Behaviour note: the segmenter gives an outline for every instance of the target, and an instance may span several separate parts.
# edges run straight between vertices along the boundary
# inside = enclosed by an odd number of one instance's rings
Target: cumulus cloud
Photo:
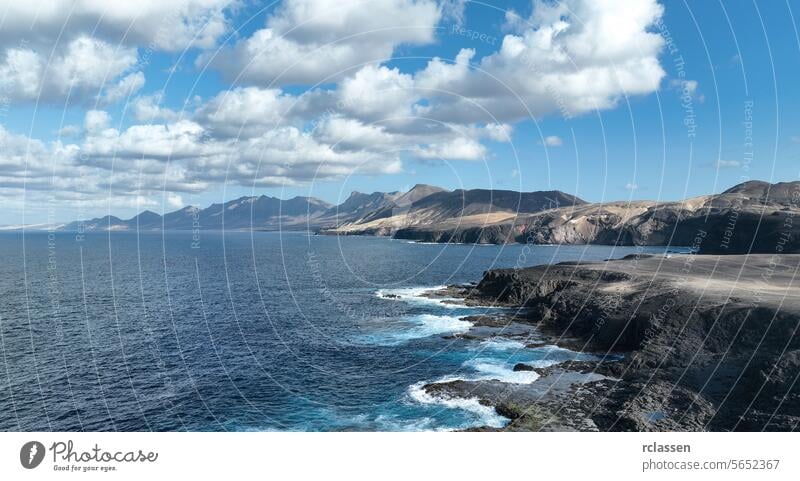
[[[450,121],[466,121],[485,120],[488,113],[502,121],[514,121],[532,116],[536,117],[557,112],[569,117],[595,110],[614,107],[624,96],[648,94],[657,90],[665,74],[657,59],[664,41],[658,34],[648,31],[661,17],[664,9],[654,0],[645,0],[637,2],[596,2],[585,0],[569,0],[553,4],[537,1],[530,19],[514,23],[516,32],[505,36],[498,52],[482,58],[472,69],[468,67],[476,52],[469,49],[462,50],[453,64],[435,58],[415,77],[423,87],[453,93],[449,95],[439,94],[429,113],[440,119]]]
[[[550,136],[546,136],[543,141],[543,145],[550,147],[555,147],[562,146],[563,144],[563,138],[562,140],[559,136],[555,136],[554,135]]]
[[[81,129],[79,126],[72,124],[67,124],[62,127],[56,132],[59,137],[77,137],[81,133]]]
[[[353,76],[345,78],[339,85],[337,90],[339,101],[342,110],[366,119],[380,119],[388,117],[412,115],[412,106],[420,99],[420,93],[416,90],[412,75],[401,73],[398,68],[391,69],[384,66],[378,66],[368,65],[357,71]]]
[[[485,129],[487,134],[487,137],[492,140],[498,142],[510,142],[513,131],[513,127],[507,124],[491,123],[486,125]]]
[[[23,47],[7,49],[0,65],[0,87],[11,98],[19,100],[42,100],[46,101],[71,96],[78,97],[99,92],[110,80],[115,79],[133,67],[137,60],[135,48],[116,47],[101,40],[86,36],[81,36],[69,42],[64,51],[50,59],[43,53],[28,47]],[[129,89],[143,84],[143,79],[135,76],[125,82]],[[120,86],[115,84],[112,88],[113,95],[118,95]]]
[[[69,100],[73,102],[98,101],[105,104],[114,103],[136,93],[144,84],[144,74],[134,70],[140,60],[139,49],[144,49],[149,55],[154,51],[176,52],[190,47],[211,48],[229,28],[224,10],[230,5],[230,0],[189,0],[129,2],[101,2],[89,0],[55,0],[47,2],[0,1],[0,11],[4,12],[0,31],[0,88],[9,100],[19,102],[34,101],[49,102]]]
[[[366,124],[356,119],[340,117],[330,117],[322,120],[314,131],[314,136],[319,140],[343,150],[361,150],[376,149],[380,151],[386,151],[399,148],[410,141],[401,135],[389,133],[381,124]]]
[[[229,29],[228,21],[225,16],[225,9],[232,4],[231,0],[187,0],[120,2],[105,2],[90,0],[50,0],[46,2],[3,0],[0,4],[4,19],[3,27],[0,31],[0,44],[17,44],[21,38],[33,44],[53,45],[58,37],[70,36],[76,32],[87,33],[114,44],[123,44],[129,46],[145,46],[156,49],[176,52],[191,47],[209,48],[214,46],[219,38]]]
[[[263,85],[310,84],[332,80],[363,64],[381,62],[389,59],[397,46],[404,44],[425,44],[433,41],[436,26],[442,15],[440,7],[434,0],[383,0],[379,2],[366,2],[362,0],[286,0],[268,19],[264,28],[220,52],[211,52],[198,58],[199,65],[208,64],[222,71],[229,80],[258,83]]]
[[[486,147],[473,139],[463,138],[440,143],[435,143],[417,148],[415,153],[418,158],[422,159],[445,160],[481,160],[486,158]]]
[[[199,124],[188,120],[181,120],[170,124],[154,124],[134,125],[121,132],[116,129],[100,128],[91,129],[87,126],[88,134],[81,147],[81,151],[84,156],[99,158],[145,158],[162,160],[211,155],[220,152],[219,145],[202,141],[204,130]]]
[[[141,72],[134,72],[121,79],[117,84],[106,90],[102,97],[102,103],[107,104],[113,104],[121,100],[130,98],[144,86],[145,80],[145,75]]]
[[[111,119],[107,112],[99,110],[90,110],[86,112],[84,122],[84,127],[87,132],[91,134],[103,131],[109,127]]]
[[[183,197],[175,193],[170,192],[166,194],[166,202],[168,206],[174,209],[181,209],[184,205]]]
[[[10,147],[0,153],[0,189],[17,189],[24,184],[58,190],[57,195],[83,202],[110,193],[130,203],[159,198],[173,206],[182,204],[182,193],[196,193],[225,182],[248,186],[298,185],[316,180],[339,179],[355,173],[388,174],[403,172],[405,161],[479,161],[491,158],[487,144],[511,141],[516,121],[556,114],[570,116],[613,107],[626,95],[644,95],[657,90],[665,74],[658,61],[663,39],[649,30],[664,11],[654,0],[631,3],[570,0],[556,3],[536,1],[531,16],[509,16],[502,44],[493,52],[480,56],[472,49],[462,49],[454,59],[435,57],[415,71],[385,64],[399,46],[429,44],[435,40],[435,29],[445,17],[461,22],[463,1],[391,0],[370,3],[367,9],[362,1],[285,0],[270,14],[264,27],[218,51],[211,49],[199,55],[198,63],[220,69],[224,78],[244,83],[175,109],[166,106],[163,92],[140,93],[146,77],[138,68],[144,43],[155,50],[176,51],[187,46],[212,47],[228,27],[224,3],[213,0],[184,1],[107,10],[79,1],[74,8],[82,12],[67,21],[69,37],[55,49],[49,63],[39,40],[26,45],[0,43],[0,85],[16,99],[60,99],[73,96],[97,100],[98,108],[115,111],[106,105],[133,97],[126,113],[133,117],[115,123],[105,110],[86,111],[82,135],[68,144],[27,139],[2,128],[0,140]],[[55,12],[43,11],[38,21],[43,38],[59,20]],[[161,38],[161,17],[179,11],[174,34]],[[96,35],[84,34],[87,19],[99,22]],[[542,143],[552,148],[564,143],[558,136],[547,136]],[[142,12],[149,25],[130,18],[129,9]],[[21,6],[9,15],[34,21]],[[131,23],[130,36],[119,39],[121,24]],[[92,17],[98,8],[106,13],[102,19]],[[285,88],[285,84],[302,84],[303,89]],[[326,78],[324,87],[313,86]]]
[[[111,169],[97,163],[82,150],[82,146],[74,143],[64,145],[61,141],[45,142],[10,132],[0,125],[0,194],[10,200],[24,198],[26,208],[34,209],[45,202],[49,205],[69,206],[73,208],[95,208],[101,205],[108,207],[130,207],[152,204],[160,192],[199,192],[207,188],[209,184],[194,178],[184,165],[171,165],[146,159],[125,159],[120,168]],[[91,130],[87,135],[107,135],[115,130],[107,128],[108,118],[103,111],[92,111],[86,118]]]
[[[132,115],[136,120],[144,122],[167,121],[173,121],[178,119],[180,114],[174,110],[161,106],[163,94],[159,92],[149,95],[145,95],[137,97],[128,105]]]
[[[299,110],[297,98],[283,93],[280,89],[267,89],[255,87],[238,88],[220,93],[201,106],[196,115],[199,120],[216,135],[231,137],[253,137],[273,128],[284,125],[290,116]]]

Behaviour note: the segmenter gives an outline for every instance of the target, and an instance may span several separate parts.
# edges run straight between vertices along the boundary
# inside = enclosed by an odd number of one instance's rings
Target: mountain
[[[388,235],[410,225],[430,225],[444,223],[475,225],[512,218],[522,214],[526,215],[556,206],[585,204],[581,199],[556,191],[521,193],[512,191],[479,189],[448,191],[439,187],[419,183],[406,192],[374,192],[369,194],[354,192],[337,207],[312,197],[296,197],[286,200],[268,196],[246,196],[223,203],[213,204],[203,209],[191,205],[162,216],[147,210],[130,219],[124,220],[111,216],[67,224],[62,230],[106,231],[111,230],[187,230],[198,229],[221,230],[313,230],[331,233]]]
[[[150,211],[144,211],[131,219],[123,220],[113,216],[69,223],[61,230],[76,231],[97,231],[178,230],[207,229],[214,230],[245,230],[249,229],[262,230],[301,230],[317,226],[316,220],[331,209],[331,205],[319,199],[307,197],[296,197],[286,200],[262,195],[257,197],[242,197],[222,204],[213,204],[205,209],[189,206],[162,216]]]
[[[162,216],[146,209],[138,215],[126,222],[127,225],[135,229],[137,228],[141,230],[148,230],[159,229],[162,224]]]
[[[435,193],[448,192],[444,189],[439,187],[423,184],[417,184],[405,193],[394,200],[395,204],[400,207],[407,207],[416,202]]]
[[[252,229],[259,230],[302,229],[320,215],[329,209],[331,205],[316,198],[304,197],[296,197],[286,200],[263,195],[258,197],[244,197],[222,204],[214,204],[207,208],[200,211],[198,219],[200,228],[217,230],[228,229]]]
[[[684,246],[695,247],[700,253],[777,253],[800,252],[800,223],[793,221],[800,213],[800,182],[771,184],[757,180],[738,185],[719,194],[697,197],[678,202],[635,201],[577,205],[545,210],[532,215],[474,225],[453,226],[445,222],[411,226],[395,231],[396,238],[433,242],[482,243],[576,244]]]
[[[74,231],[94,231],[99,230],[106,231],[127,230],[127,223],[120,218],[110,215],[85,221],[76,221],[65,225],[59,230]]]
[[[395,200],[403,195],[401,192],[392,192],[388,193],[376,192],[369,194],[353,191],[349,197],[340,205],[330,208],[322,217],[319,223],[324,226],[333,227],[346,223],[358,222],[369,216],[373,213],[394,205]]]
[[[200,212],[203,210],[195,206],[188,206],[179,210],[168,213],[163,216],[163,223],[168,229],[179,230],[191,230],[197,221],[199,223]]]
[[[110,215],[100,218],[67,224],[62,230],[108,231],[220,229],[235,230],[311,230],[334,235],[391,235],[395,238],[430,242],[485,243],[572,244],[690,246],[702,253],[777,253],[800,252],[800,222],[794,221],[800,214],[800,182],[770,184],[762,181],[751,181],[737,185],[718,194],[696,197],[676,202],[637,201],[590,204],[574,196],[558,191],[521,192],[479,189],[450,191],[420,183],[407,192],[353,193],[337,207],[310,196],[285,200],[264,196],[244,197],[202,209],[191,206],[161,216],[146,210],[128,221]]]
[[[387,194],[383,194],[379,202],[372,202],[368,208],[359,211],[353,215],[347,216],[337,215],[336,222],[332,222],[328,225],[320,227],[336,228],[347,225],[365,225],[377,220],[393,217],[408,209],[411,204],[432,194],[448,191],[438,187],[422,184],[418,184],[405,193],[399,192],[394,192]],[[341,212],[341,206],[336,208],[337,212]],[[381,193],[376,193],[371,196],[377,195]]]
[[[341,223],[335,228],[323,230],[326,234],[349,235],[392,235],[402,230],[417,228],[422,230],[431,229],[438,231],[446,231],[480,227],[497,223],[508,222],[522,215],[526,216],[544,210],[567,205],[573,206],[586,204],[582,199],[557,191],[521,192],[502,190],[491,190],[481,189],[448,191],[425,185],[417,185],[407,193],[400,196],[392,203],[357,221]]]

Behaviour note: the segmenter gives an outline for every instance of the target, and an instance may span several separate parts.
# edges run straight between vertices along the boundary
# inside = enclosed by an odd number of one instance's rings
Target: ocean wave
[[[436,420],[430,417],[422,417],[414,420],[410,420],[394,415],[381,414],[375,420],[375,424],[379,431],[404,432],[435,431],[445,430],[446,428],[436,426]]]
[[[526,344],[520,341],[501,337],[491,337],[481,342],[473,348],[478,350],[491,349],[489,350],[512,351],[527,349]]]
[[[546,345],[530,349],[537,353],[543,353],[544,360],[549,360],[558,362],[562,362],[567,360],[588,361],[599,361],[604,360],[609,361],[622,360],[624,356],[609,354],[602,356],[596,354],[572,350],[552,345]]]
[[[392,289],[381,289],[376,291],[376,295],[381,298],[393,300],[399,300],[413,305],[442,307],[450,309],[463,309],[469,307],[462,303],[461,299],[449,297],[435,298],[427,297],[426,294],[447,288],[444,284],[439,286],[425,287],[398,288]]]
[[[493,407],[482,405],[478,398],[463,398],[439,396],[434,396],[425,391],[424,386],[429,383],[423,381],[410,386],[408,392],[410,398],[417,403],[428,405],[440,405],[452,409],[458,409],[470,413],[476,417],[476,424],[493,427],[503,427],[508,423],[508,419],[498,414]],[[457,378],[444,378],[435,382],[446,382],[449,380],[454,380]]]
[[[361,340],[370,344],[390,346],[400,344],[409,340],[445,334],[453,334],[467,332],[474,324],[456,316],[421,314],[404,318],[403,319],[405,325],[395,326],[390,330],[382,332],[378,331],[367,335],[361,336]]]
[[[513,371],[513,364],[504,361],[491,358],[475,358],[464,363],[464,366],[473,369],[477,374],[463,379],[468,381],[495,380],[502,382],[514,384],[529,384],[535,381],[540,377],[539,374],[533,371]],[[543,368],[558,364],[558,361],[546,360],[540,360],[536,361],[525,362],[532,367]]]

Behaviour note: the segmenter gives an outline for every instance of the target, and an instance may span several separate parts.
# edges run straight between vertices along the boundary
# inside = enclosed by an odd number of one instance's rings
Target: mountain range
[[[379,225],[370,234],[390,235],[399,227],[444,222],[463,217],[472,225],[476,216],[483,215],[488,220],[506,219],[522,213],[529,214],[559,205],[570,204],[586,204],[581,200],[558,191],[522,193],[502,190],[462,190],[450,191],[434,186],[418,184],[406,192],[376,192],[368,194],[353,191],[342,204],[334,205],[313,197],[296,197],[286,200],[264,195],[243,197],[204,208],[189,206],[163,215],[147,210],[129,219],[124,220],[112,215],[65,224],[61,229],[69,231],[188,230],[194,229],[215,230],[309,230],[333,233],[340,227],[342,233],[354,226],[359,232]],[[397,221],[400,216],[406,221]]]
[[[330,235],[378,235],[426,242],[645,245],[697,246],[701,252],[797,252],[800,247],[800,226],[793,220],[800,212],[800,182],[770,184],[762,181],[748,181],[719,193],[674,202],[652,201],[627,201],[588,203],[574,196],[558,191],[523,192],[479,189],[449,191],[435,186],[419,184],[406,192],[376,192],[369,194],[354,192],[341,204],[333,205],[314,197],[296,197],[286,200],[264,195],[245,197],[203,208],[191,206],[162,215],[147,210],[128,220],[110,216],[66,224],[61,230],[105,231],[168,230],[307,230]]]
[[[448,223],[413,225],[398,229],[393,234],[396,238],[430,242],[479,243],[578,244],[679,246],[695,247],[700,253],[800,253],[800,222],[794,221],[800,214],[800,182],[770,184],[762,181],[750,181],[735,186],[719,194],[706,195],[675,202],[628,201],[588,204],[579,202],[552,209],[545,209],[529,215],[520,214],[509,219],[475,225],[464,224],[454,227]],[[346,229],[351,234],[355,227],[346,226],[338,230]]]

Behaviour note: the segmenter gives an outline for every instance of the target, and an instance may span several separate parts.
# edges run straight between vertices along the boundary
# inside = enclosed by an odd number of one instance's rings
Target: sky
[[[97,0],[0,1],[0,225],[54,223],[113,214],[126,219],[145,209],[162,214],[189,205],[205,206],[246,195],[313,196],[336,204],[355,192],[406,190],[419,182],[455,189],[561,190],[595,202],[632,199],[674,200],[721,191],[746,180],[793,181],[800,177],[800,43],[800,0],[716,1],[597,0],[474,2],[459,0],[280,0],[272,2],[201,0],[106,2]]]

